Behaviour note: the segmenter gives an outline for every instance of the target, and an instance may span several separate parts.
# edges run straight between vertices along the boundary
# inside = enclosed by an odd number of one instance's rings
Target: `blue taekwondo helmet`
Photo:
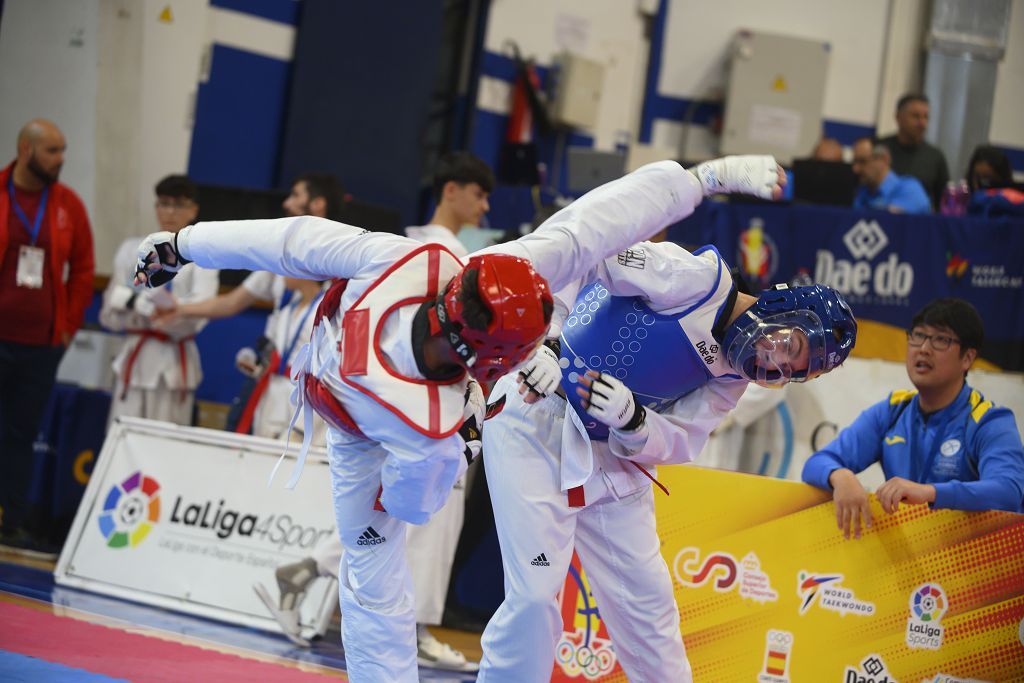
[[[849,306],[837,291],[827,286],[817,285],[790,287],[782,284],[761,293],[758,299],[727,328],[723,340],[727,360],[736,372],[747,380],[766,386],[780,386],[791,381],[803,382],[828,372],[842,364],[848,356],[856,341],[857,323]]]

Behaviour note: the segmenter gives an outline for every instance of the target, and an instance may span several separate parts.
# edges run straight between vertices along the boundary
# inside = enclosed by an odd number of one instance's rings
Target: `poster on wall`
[[[1005,512],[969,513],[906,505],[890,516],[871,498],[875,525],[858,540],[846,540],[836,528],[834,506],[826,493],[802,484],[685,466],[659,468],[659,478],[671,489],[671,496],[655,495],[658,529],[681,617],[681,631],[696,681],[791,683],[802,681],[899,683],[1024,680],[1024,532],[1024,515]],[[583,568],[575,560],[559,597],[564,625],[551,680],[626,682]]]
[[[282,450],[282,443],[271,440],[135,418],[121,418],[110,430],[54,572],[56,583],[219,620],[274,631],[280,630],[252,589],[258,581],[276,594],[275,568],[308,557],[317,543],[335,532],[327,458],[324,449],[312,448],[296,489],[286,490],[283,476],[268,487],[268,476]],[[300,612],[303,638],[323,633],[337,603],[333,581],[314,581]]]

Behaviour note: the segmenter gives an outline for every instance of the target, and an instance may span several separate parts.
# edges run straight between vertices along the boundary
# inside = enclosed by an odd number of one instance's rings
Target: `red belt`
[[[586,504],[583,486],[577,486],[567,490],[568,507],[585,507]],[[662,490],[666,495],[670,495],[668,488],[660,482],[643,466],[633,461],[628,461],[633,465]]]
[[[155,330],[143,329],[141,330],[127,330],[128,334],[138,335],[139,339],[126,361],[123,370],[124,375],[123,386],[120,399],[124,400],[128,390],[135,362],[142,348],[147,341],[153,339],[163,342],[173,342],[177,344],[182,382],[182,387],[178,401],[184,401],[187,394],[187,357],[185,343],[193,339],[195,335],[176,340],[164,333]]]

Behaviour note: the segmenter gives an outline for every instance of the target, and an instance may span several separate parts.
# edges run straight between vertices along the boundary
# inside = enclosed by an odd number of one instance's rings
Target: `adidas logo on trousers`
[[[357,545],[366,546],[380,544],[386,542],[386,537],[383,537],[371,527],[368,527],[359,537],[357,540]]]

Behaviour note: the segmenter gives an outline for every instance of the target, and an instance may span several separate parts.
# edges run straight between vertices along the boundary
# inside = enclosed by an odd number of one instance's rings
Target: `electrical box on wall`
[[[772,153],[780,163],[789,164],[793,158],[809,156],[822,133],[822,115],[831,46],[828,42],[742,30],[737,34],[732,52],[721,146],[722,154]]]
[[[605,71],[605,67],[600,63],[565,51],[555,58],[551,74],[553,78],[550,111],[553,122],[567,127],[592,129],[596,126]]]

